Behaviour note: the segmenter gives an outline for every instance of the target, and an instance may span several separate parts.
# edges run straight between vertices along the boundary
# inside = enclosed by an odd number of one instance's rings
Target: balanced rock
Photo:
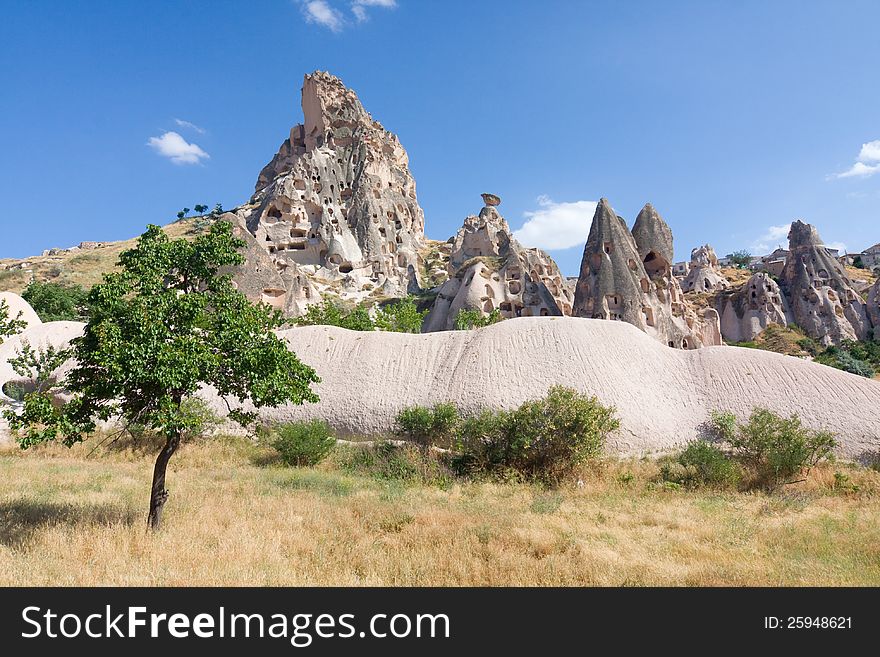
[[[729,342],[742,342],[752,340],[771,324],[785,327],[792,321],[788,303],[777,284],[767,272],[760,272],[753,275],[744,286],[733,292],[719,297],[718,304],[722,337]]]
[[[269,275],[263,294],[274,299],[273,305],[294,314],[328,290],[356,301],[379,289],[385,296],[398,296],[417,285],[425,218],[416,198],[415,182],[408,168],[408,156],[395,135],[385,129],[366,112],[354,92],[346,88],[338,78],[322,71],[305,76],[302,92],[303,123],[293,127],[274,158],[261,170],[251,202],[235,211],[258,244],[269,255],[280,278]]]
[[[504,318],[571,314],[573,294],[554,261],[544,252],[535,248],[525,248],[513,237],[506,221],[498,212],[495,205],[487,204],[477,216],[468,216],[452,241],[448,270],[449,278],[441,287],[424,325],[424,331],[428,332],[452,329],[459,310],[479,310],[485,315],[497,309]]]
[[[623,321],[631,324],[671,347],[689,349],[721,342],[717,311],[707,308],[700,316],[686,304],[680,285],[671,272],[673,248],[671,230],[652,206],[648,205],[640,212],[637,222],[639,241],[635,240],[623,219],[615,214],[604,197],[597,206],[584,252],[574,300],[573,316]]]
[[[781,288],[789,300],[793,320],[811,337],[826,345],[838,343],[846,339],[862,340],[867,338],[871,327],[864,301],[857,292],[842,266],[823,244],[816,229],[811,225],[796,220],[791,226],[789,234],[789,253],[781,275]]]
[[[688,274],[682,282],[682,289],[686,292],[711,292],[725,289],[729,287],[731,283],[719,272],[718,260],[713,248],[708,244],[692,249]]]

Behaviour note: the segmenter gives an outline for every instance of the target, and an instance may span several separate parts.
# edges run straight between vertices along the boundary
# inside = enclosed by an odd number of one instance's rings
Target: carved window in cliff
[[[605,254],[611,254],[613,250],[613,243],[611,242],[604,242],[603,246],[603,250]]]
[[[669,263],[653,251],[650,251],[645,257],[643,263],[648,274],[652,278],[659,276],[668,275],[669,269]]]
[[[682,341],[682,348],[684,349],[688,349],[690,348],[690,344],[687,338],[684,338]]]
[[[640,285],[642,292],[646,293],[649,291],[650,287],[650,283],[647,278],[642,278],[640,281]]]
[[[651,327],[655,326],[654,313],[653,309],[649,306],[643,306],[642,311],[646,325]]]

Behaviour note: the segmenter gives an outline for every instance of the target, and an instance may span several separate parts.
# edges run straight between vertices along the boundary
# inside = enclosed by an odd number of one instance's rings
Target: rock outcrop
[[[760,272],[753,275],[744,286],[733,292],[719,297],[718,304],[722,337],[729,342],[738,342],[751,341],[771,324],[785,327],[792,321],[788,303],[776,282],[765,272]]]
[[[495,195],[483,194],[485,205],[478,216],[468,216],[453,240],[448,267],[449,278],[440,288],[431,310],[424,323],[424,331],[428,332],[452,329],[458,312],[463,309],[479,310],[485,315],[497,309],[504,318],[571,314],[573,294],[554,261],[540,249],[522,247],[512,234],[507,223],[496,209],[502,200]]]
[[[836,344],[845,339],[866,340],[871,328],[865,303],[857,292],[842,266],[823,244],[816,229],[811,225],[796,220],[791,226],[789,234],[789,254],[781,275],[781,288],[790,303],[792,319],[811,337],[825,345]]]
[[[867,292],[867,311],[873,327],[873,340],[880,342],[880,280],[879,278]]]
[[[25,322],[27,328],[38,326],[42,323],[39,317],[27,301],[17,294],[10,292],[0,292],[0,303],[5,302],[9,319],[18,319]]]
[[[729,281],[719,272],[718,260],[713,248],[709,245],[704,245],[692,250],[688,274],[681,283],[682,289],[686,292],[713,292],[726,289],[730,286]]]
[[[623,219],[615,214],[605,198],[598,203],[585,248],[575,294],[573,316],[623,321],[631,324],[671,347],[689,349],[721,343],[717,311],[708,308],[700,316],[687,306],[679,283],[671,273],[673,255],[672,234],[667,224],[649,203],[641,211],[634,227],[634,233],[630,233]]]
[[[302,92],[303,123],[293,127],[278,152],[259,174],[255,194],[248,204],[234,211],[269,258],[260,257],[262,272],[271,259],[277,276],[267,274],[260,296],[293,315],[326,291],[356,301],[378,292],[385,296],[401,296],[418,285],[419,253],[424,235],[424,216],[416,197],[415,182],[408,168],[408,156],[395,135],[385,129],[366,112],[354,92],[346,88],[338,78],[322,71],[305,76]],[[258,279],[239,283],[255,294]]]

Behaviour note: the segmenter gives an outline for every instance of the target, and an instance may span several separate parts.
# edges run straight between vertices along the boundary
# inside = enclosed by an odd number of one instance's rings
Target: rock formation
[[[355,94],[329,73],[316,72],[305,77],[302,92],[303,124],[295,125],[277,153],[259,175],[254,196],[249,203],[234,212],[270,259],[260,257],[260,272],[266,273],[266,285],[259,291],[261,298],[293,315],[326,291],[357,301],[375,292],[387,296],[401,296],[417,285],[421,247],[424,234],[424,216],[416,198],[415,182],[408,168],[408,156],[395,135],[387,131],[366,112]],[[259,286],[256,275],[249,281],[238,281],[253,297]],[[270,260],[276,274],[267,271]]]
[[[867,311],[873,326],[873,340],[880,342],[880,280],[879,278],[867,292]]]
[[[728,288],[731,284],[719,271],[717,257],[711,245],[704,245],[692,250],[688,274],[681,283],[682,289],[686,292],[712,292]]]
[[[789,234],[789,254],[782,272],[780,287],[787,297],[790,305],[792,318],[811,337],[825,345],[836,344],[845,339],[866,339],[871,328],[864,302],[856,291],[842,266],[823,244],[816,229],[811,225],[796,220],[791,226]]]
[[[772,323],[784,327],[792,321],[788,303],[776,282],[765,272],[760,272],[753,275],[744,286],[733,292],[719,297],[718,304],[722,336],[729,342],[738,342],[751,341]]]
[[[0,292],[0,303],[5,302],[7,307],[8,319],[18,319],[25,322],[27,328],[37,326],[42,323],[39,317],[27,301],[17,294],[10,292]]]
[[[671,347],[688,349],[721,343],[717,311],[707,308],[701,317],[687,306],[679,282],[670,274],[673,255],[672,234],[667,224],[649,203],[640,213],[631,234],[624,220],[613,212],[607,200],[603,198],[598,204],[585,248],[575,295],[573,316],[624,321],[631,324]]]
[[[468,216],[453,240],[448,267],[449,278],[441,287],[424,325],[424,332],[450,330],[460,309],[475,309],[487,314],[497,309],[504,318],[571,314],[573,296],[570,288],[553,260],[540,249],[522,247],[512,235],[507,223],[496,209],[502,200],[495,195],[483,194],[485,205],[478,216]]]

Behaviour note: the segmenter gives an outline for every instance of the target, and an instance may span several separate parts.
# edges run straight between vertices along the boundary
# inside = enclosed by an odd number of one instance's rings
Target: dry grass
[[[88,458],[85,448],[0,454],[0,584],[5,585],[864,585],[880,585],[880,507],[875,493],[879,476],[870,470],[847,470],[862,492],[833,491],[833,468],[824,468],[799,489],[780,495],[673,491],[652,484],[657,465],[648,461],[610,462],[584,475],[583,485],[548,491],[521,484],[455,483],[446,489],[353,476],[332,465],[300,470],[258,465],[266,455],[239,440],[185,447],[172,462],[169,484],[172,494],[163,531],[154,537],[144,531],[143,514],[151,463],[147,456],[126,452]]]
[[[119,255],[125,250],[132,248],[136,245],[137,237],[126,241],[110,242],[99,248],[69,252],[53,256],[35,256],[22,259],[0,259],[0,269],[26,262],[27,266],[22,269],[4,270],[0,272],[0,289],[20,293],[33,277],[41,281],[51,281],[68,285],[80,285],[87,289],[100,282],[104,274],[115,270]],[[192,219],[166,225],[163,229],[170,238],[195,237]]]

